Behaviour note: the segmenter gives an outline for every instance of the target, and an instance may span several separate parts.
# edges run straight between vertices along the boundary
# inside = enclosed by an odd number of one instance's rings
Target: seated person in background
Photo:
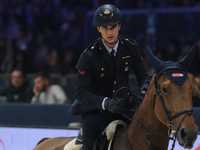
[[[34,86],[33,91],[35,95],[32,98],[31,103],[49,104],[63,104],[68,103],[70,102],[64,91],[61,86],[57,85],[51,85],[49,77],[47,73],[45,72],[40,72],[36,74],[34,80],[35,85]]]
[[[196,107],[200,107],[200,74],[194,74],[188,73],[188,77],[191,82],[192,82],[194,86],[193,97],[193,106]]]
[[[11,73],[11,84],[7,87],[0,91],[1,99],[3,95],[4,96],[6,100],[6,102],[27,102],[27,103],[31,102],[32,96],[34,95],[32,91],[32,87],[30,86],[29,85],[26,78],[25,73],[21,68],[15,68]]]

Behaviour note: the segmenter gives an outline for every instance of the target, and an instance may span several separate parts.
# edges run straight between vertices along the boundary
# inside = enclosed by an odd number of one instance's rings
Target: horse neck
[[[130,139],[131,139],[135,142],[131,142],[134,144],[139,143],[143,145],[146,143],[146,148],[147,146],[149,150],[149,146],[147,140],[148,140],[148,136],[147,131],[143,128],[145,128],[156,134],[149,135],[149,139],[152,147],[153,147],[158,150],[164,150],[166,146],[166,150],[167,149],[169,140],[163,139],[161,136],[163,133],[166,137],[168,133],[168,128],[161,123],[158,119],[155,114],[155,110],[153,106],[153,99],[155,90],[154,81],[154,77],[153,77],[146,94],[143,101],[135,114],[132,119],[143,126],[144,127],[139,127],[139,126],[132,122],[130,124],[128,128],[128,132],[127,132]],[[139,138],[134,138],[134,137],[138,137]],[[158,133],[159,135],[159,136],[157,135]]]

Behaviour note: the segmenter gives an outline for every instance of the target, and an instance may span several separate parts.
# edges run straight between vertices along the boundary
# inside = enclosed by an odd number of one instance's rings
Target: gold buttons
[[[94,49],[94,46],[92,46],[91,49]]]
[[[102,72],[104,69],[105,68],[101,68]]]
[[[127,65],[128,65],[128,62],[124,63]]]
[[[113,90],[113,93],[115,93],[115,90]]]
[[[116,81],[114,81],[114,84],[116,84]]]

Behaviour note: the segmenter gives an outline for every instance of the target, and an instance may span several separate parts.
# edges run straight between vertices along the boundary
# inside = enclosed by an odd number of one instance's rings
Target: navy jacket
[[[119,45],[117,51],[116,60],[114,65],[111,58],[102,42],[101,38],[98,39],[89,46],[81,55],[79,59],[78,63],[76,67],[77,71],[77,85],[76,98],[77,98],[70,109],[70,112],[75,115],[78,115],[86,112],[102,110],[102,102],[105,97],[112,98],[117,90],[121,87],[129,87],[128,82],[131,67],[134,71],[137,78],[138,84],[140,87],[144,83],[146,78],[149,78],[148,74],[144,65],[143,62],[140,50],[135,40],[125,37],[119,36]],[[118,97],[123,97],[122,95]]]

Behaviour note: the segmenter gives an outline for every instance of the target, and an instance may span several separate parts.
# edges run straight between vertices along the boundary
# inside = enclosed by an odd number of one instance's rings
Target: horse
[[[195,44],[189,52],[180,62],[166,61],[161,61],[154,55],[149,47],[147,47],[147,52],[150,58],[150,61],[155,71],[150,83],[148,89],[142,102],[132,118],[127,117],[127,116],[120,112],[119,113],[130,120],[130,122],[126,127],[118,129],[112,141],[112,150],[168,150],[169,140],[173,141],[171,147],[172,150],[174,149],[176,140],[184,148],[191,149],[193,145],[196,140],[198,132],[198,128],[195,122],[193,114],[192,93],[194,87],[192,83],[188,80],[187,75],[187,69],[191,63],[194,57],[195,51]],[[63,150],[64,145],[68,143],[75,138],[59,137],[57,138],[52,138],[45,141],[36,146],[33,150]],[[81,149],[79,147],[77,150]]]

